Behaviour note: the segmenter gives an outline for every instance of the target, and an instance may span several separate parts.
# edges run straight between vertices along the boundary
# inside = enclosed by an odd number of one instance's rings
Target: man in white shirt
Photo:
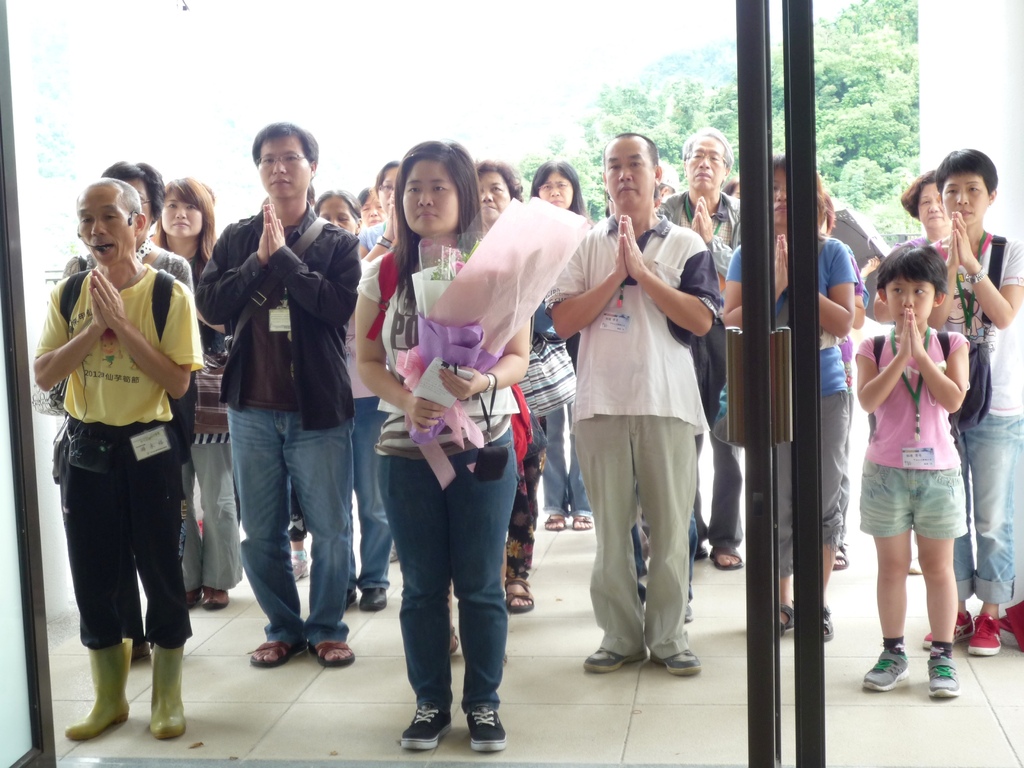
[[[585,483],[593,505],[598,546],[590,589],[596,618],[605,635],[600,647],[583,665],[588,672],[614,672],[626,663],[645,660],[649,647],[653,662],[664,664],[673,675],[698,674],[701,663],[689,649],[684,623],[689,577],[689,529],[696,484],[695,435],[707,429],[689,347],[677,339],[706,334],[721,306],[712,256],[699,236],[656,214],[655,195],[661,176],[656,145],[644,136],[627,132],[610,141],[604,153],[604,181],[617,215],[594,227],[571,260],[547,301],[557,333],[565,338],[581,331],[574,430]],[[652,528],[652,544],[646,606],[640,602],[630,533],[638,499]]]

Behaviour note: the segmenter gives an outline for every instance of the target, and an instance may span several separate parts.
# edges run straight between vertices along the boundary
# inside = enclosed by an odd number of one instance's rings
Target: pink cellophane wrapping
[[[533,197],[526,205],[513,200],[487,233],[471,257],[429,312],[429,320],[449,326],[481,325],[484,337],[484,348],[495,355],[528,322],[557,279],[589,228],[585,218]]]

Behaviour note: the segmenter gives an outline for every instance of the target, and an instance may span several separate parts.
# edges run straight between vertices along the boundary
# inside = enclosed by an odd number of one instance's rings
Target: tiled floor
[[[218,613],[192,611],[194,636],[187,644],[183,692],[189,729],[184,737],[159,743],[148,734],[149,662],[134,665],[127,688],[133,711],[128,721],[91,742],[75,743],[63,738],[63,726],[87,712],[91,691],[86,654],[75,635],[52,644],[51,663],[57,746],[62,766],[204,766],[236,759],[252,767],[327,764],[351,767],[419,763],[437,766],[486,762],[491,765],[628,765],[747,766],[746,736],[745,571],[719,572],[704,560],[694,569],[696,621],[689,626],[691,647],[704,663],[700,676],[676,679],[650,663],[630,665],[610,675],[584,674],[581,661],[596,648],[601,636],[593,621],[588,586],[594,551],[594,534],[568,531],[556,534],[539,532],[532,583],[538,606],[532,613],[511,618],[501,712],[510,736],[506,752],[480,756],[469,749],[467,729],[461,717],[435,752],[418,753],[401,750],[397,738],[412,717],[414,701],[406,679],[398,621],[401,576],[395,570],[388,609],[378,614],[348,613],[357,663],[348,669],[324,670],[306,654],[275,670],[250,668],[247,654],[262,641],[264,619],[246,584],[232,591],[230,607]],[[937,702],[927,697],[926,656],[918,641],[927,631],[922,577],[909,579],[910,607],[907,631],[912,678],[886,695],[865,692],[859,682],[879,653],[880,640],[874,600],[874,554],[871,540],[858,532],[855,508],[851,514],[851,567],[833,578],[829,598],[836,620],[836,640],[826,646],[827,753],[829,766],[938,766],[1022,768],[1024,760],[1024,656],[1006,633],[1000,656],[976,659],[957,649],[963,696]],[[792,633],[783,641],[783,763],[794,764]],[[461,655],[452,660],[457,681],[463,668]],[[306,597],[309,580],[302,580],[299,593]]]

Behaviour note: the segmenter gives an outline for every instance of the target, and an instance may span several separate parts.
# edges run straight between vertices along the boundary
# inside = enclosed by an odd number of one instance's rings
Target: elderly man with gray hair
[[[170,398],[181,398],[189,386],[190,374],[204,365],[192,292],[181,283],[141,262],[136,253],[139,236],[150,227],[138,191],[123,181],[104,178],[88,186],[77,201],[78,234],[97,267],[62,280],[52,291],[34,365],[36,383],[45,391],[66,379],[65,409],[69,415],[59,454],[59,475],[70,566],[80,617],[81,640],[88,649],[96,701],[87,717],[64,730],[68,739],[87,740],[129,717],[126,689],[133,641],[124,638],[121,594],[131,570],[120,567],[121,557],[133,555],[147,596],[146,641],[153,643],[150,730],[159,739],[181,736],[186,728],[181,695],[181,672],[184,643],[192,635],[180,563],[184,513],[181,460],[188,448],[176,428]]]
[[[720,288],[724,288],[724,281],[734,249],[740,245],[740,201],[721,192],[722,186],[731,171],[734,161],[733,151],[726,137],[715,128],[707,127],[697,131],[685,142],[683,154],[688,189],[663,200],[662,212],[672,223],[693,229],[705,242],[712,254],[719,277]],[[742,476],[737,449],[719,441],[711,434],[714,465],[714,482],[710,518],[702,516],[699,483],[694,505],[694,513],[701,545],[696,556],[701,557],[704,540],[711,543],[711,563],[720,570],[734,570],[742,567],[743,561],[737,549],[743,537],[740,507]],[[717,418],[721,393],[725,383],[725,327],[717,317],[709,333],[691,344],[696,372],[707,419],[712,425]],[[702,446],[703,434],[696,437],[698,456]]]

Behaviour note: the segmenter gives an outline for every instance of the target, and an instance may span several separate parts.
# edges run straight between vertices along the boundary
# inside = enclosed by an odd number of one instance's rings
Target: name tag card
[[[620,333],[624,333],[627,331],[630,321],[629,315],[604,312],[601,321],[599,328],[602,330],[608,330]]]
[[[150,457],[170,450],[170,445],[164,425],[162,425],[136,435],[131,438],[132,447],[137,461],[141,461]]]
[[[280,307],[275,309],[269,310],[269,330],[272,332],[291,332],[289,309],[286,307]]]
[[[935,453],[933,448],[903,448],[902,453],[903,469],[933,469],[935,466]]]

